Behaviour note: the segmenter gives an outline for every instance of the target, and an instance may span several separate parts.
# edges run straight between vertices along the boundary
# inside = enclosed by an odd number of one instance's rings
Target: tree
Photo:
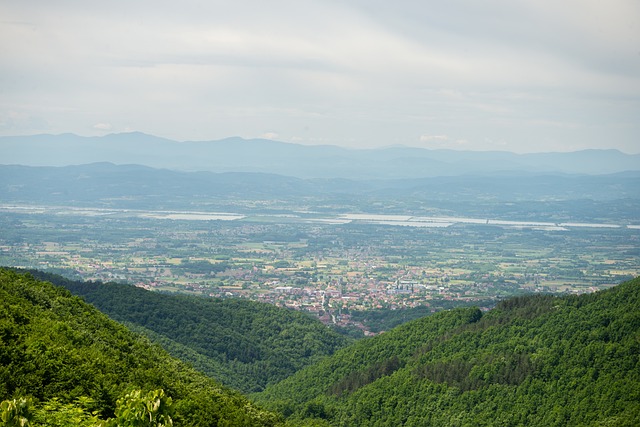
[[[151,391],[145,395],[140,390],[136,390],[129,393],[122,398],[118,399],[115,412],[116,418],[106,425],[116,427],[164,427],[173,426],[173,422],[171,417],[172,409],[172,401],[171,397],[166,396],[164,390],[160,389]]]
[[[144,394],[139,390],[132,391],[117,401],[115,412],[116,418],[105,421],[99,420],[96,412],[90,413],[87,407],[95,403],[89,398],[80,398],[74,403],[63,403],[55,398],[45,403],[40,407],[34,407],[32,400],[27,398],[22,398],[3,401],[0,405],[0,427],[64,427],[72,425],[82,427],[168,427],[173,426],[172,415],[172,399],[164,394],[164,390],[160,389]]]
[[[32,416],[32,410],[31,412],[32,403],[31,399],[25,398],[18,398],[20,399],[6,400],[0,403],[0,426],[5,427],[29,427]]]

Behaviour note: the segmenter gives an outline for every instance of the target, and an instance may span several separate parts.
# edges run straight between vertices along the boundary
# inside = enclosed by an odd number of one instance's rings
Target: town
[[[404,217],[353,215],[310,219],[308,215],[250,215],[108,211],[57,208],[27,209],[4,207],[1,218],[4,232],[0,240],[0,265],[38,269],[81,280],[125,282],[163,292],[180,292],[220,298],[247,298],[312,313],[328,324],[365,328],[351,317],[354,313],[371,310],[423,307],[436,311],[462,304],[471,304],[489,308],[502,298],[532,292],[559,293],[585,293],[612,286],[640,274],[639,244],[640,231],[637,227],[595,226],[571,226],[448,219],[424,220],[416,227]]]

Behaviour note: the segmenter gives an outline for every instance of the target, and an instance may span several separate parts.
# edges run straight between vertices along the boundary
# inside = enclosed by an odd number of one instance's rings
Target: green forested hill
[[[228,386],[247,392],[261,391],[268,384],[277,382],[347,345],[351,341],[306,314],[276,307],[268,304],[236,299],[216,299],[152,292],[132,286],[120,284],[101,284],[71,281],[54,275],[44,275],[47,279],[68,289],[114,319],[145,335],[162,346],[174,356],[189,362],[196,368]]]
[[[579,296],[556,297],[539,295],[505,300],[487,314],[473,308],[456,309],[411,321],[374,338],[360,340],[254,395],[260,403],[288,417],[288,425],[367,426],[640,426],[640,278],[601,292]],[[119,417],[117,400],[140,389],[145,393],[161,389],[173,399],[173,418],[175,426],[236,425],[278,425],[278,415],[266,411],[167,355],[163,350],[110,319],[65,290],[37,280],[31,276],[0,269],[0,400],[30,397],[35,401],[35,426],[100,425],[86,420]],[[189,327],[193,337],[200,333],[191,323],[199,321],[196,305],[192,307],[195,314],[174,327]],[[242,337],[234,336],[231,329],[220,329],[236,345],[245,345]],[[295,345],[305,347],[304,337],[293,334]],[[258,323],[244,323],[245,330],[261,327]],[[127,297],[129,288],[113,287]],[[149,317],[162,316],[148,309]],[[219,311],[219,316],[232,316],[229,312]],[[230,322],[251,318],[247,314]],[[242,311],[241,305],[228,310]]]
[[[66,290],[35,279],[31,276],[0,269],[0,401],[8,400],[20,403],[21,397],[32,398],[45,424],[35,425],[95,425],[85,423],[87,414],[94,413],[94,418],[104,419],[113,417],[118,399],[135,390],[141,390],[145,393],[161,389],[173,399],[173,420],[175,426],[249,426],[276,425],[278,416],[258,408],[236,392],[230,391],[207,377],[171,357],[159,347],[115,322]],[[4,402],[0,412],[6,415],[9,411],[8,403]],[[5,420],[0,420],[0,425],[5,425]]]
[[[640,426],[640,277],[608,290],[588,295],[564,297],[540,296],[521,297],[504,301],[486,315],[475,309],[458,309],[413,321],[374,338],[362,340],[315,365],[305,369],[256,396],[258,400],[288,415],[291,419],[314,418],[335,426],[568,426]]]

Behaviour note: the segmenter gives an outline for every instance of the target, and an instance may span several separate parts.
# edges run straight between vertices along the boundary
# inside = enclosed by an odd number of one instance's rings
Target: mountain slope
[[[106,135],[102,137],[85,137],[69,134],[0,137],[0,150],[3,164],[16,164],[46,166],[61,166],[99,162],[112,162],[118,164],[139,164],[161,168],[223,172],[256,172],[308,178],[388,179],[462,175],[502,171],[604,174],[639,169],[640,155],[628,155],[615,150],[588,150],[566,153],[517,154],[506,152],[478,152],[397,147],[374,149],[347,149],[334,146],[308,146],[261,139],[229,138],[217,141],[196,141],[178,142],[137,132]]]
[[[88,398],[92,399],[93,409],[103,418],[112,417],[117,399],[134,389],[151,390],[162,389],[173,399],[175,410],[173,418],[176,426],[254,425],[259,426],[276,425],[277,416],[259,409],[238,393],[229,390],[167,355],[163,350],[110,319],[66,290],[30,277],[0,268],[0,400],[29,396],[49,406],[57,406]]]
[[[291,200],[310,204],[310,199],[339,200],[342,205],[352,206],[356,200],[409,200],[447,202],[456,201],[480,203],[507,201],[570,201],[583,200],[606,201],[627,199],[632,200],[640,199],[640,171],[606,175],[539,175],[519,173],[451,176],[414,179],[376,180],[358,181],[343,179],[302,179],[273,174],[247,173],[180,172],[137,165],[116,165],[108,163],[97,163],[85,165],[60,167],[0,166],[0,202],[9,203],[69,204],[124,208],[195,208],[217,202],[223,203],[235,200],[264,199]]]
[[[631,426],[640,424],[640,277],[606,291],[574,297],[531,296],[507,300],[485,315],[472,309],[453,310],[408,323],[378,337],[361,341],[267,389],[257,399],[295,418],[321,418],[331,425],[368,426],[374,425],[441,426],[477,425],[538,426],[597,425]]]
[[[182,295],[162,294],[123,284],[101,284],[71,281],[58,276],[34,272],[42,277],[66,288],[111,317],[146,335],[174,356],[186,361],[226,385],[247,392],[261,391],[267,385],[277,382],[347,345],[351,340],[335,332],[306,314],[273,306],[268,304],[236,299],[214,299]]]

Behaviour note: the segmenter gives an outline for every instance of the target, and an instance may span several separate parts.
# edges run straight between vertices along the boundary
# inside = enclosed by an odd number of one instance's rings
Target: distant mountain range
[[[0,203],[38,203],[106,206],[127,208],[138,207],[176,207],[181,204],[192,205],[200,201],[263,199],[300,200],[315,198],[338,200],[420,200],[479,203],[485,201],[499,202],[581,200],[607,201],[618,200],[640,200],[640,170],[604,175],[541,175],[512,172],[499,174],[469,175],[378,180],[324,179],[304,179],[273,174],[232,172],[223,173],[203,172],[182,172],[137,165],[115,165],[111,163],[95,163],[84,165],[57,167],[39,167],[15,165],[0,165]]]
[[[84,137],[72,134],[0,137],[0,163],[7,165],[58,166],[76,165],[100,162],[110,162],[116,164],[134,164],[185,171],[238,172],[267,173],[302,178],[343,178],[359,180],[417,178],[505,172],[534,173],[603,174],[640,170],[640,154],[629,155],[616,150],[588,150],[564,153],[517,154],[508,152],[493,152],[438,150],[404,147],[372,149],[348,149],[335,146],[309,146],[259,139],[230,138],[214,141],[192,141],[180,142],[141,133],[108,134],[102,137]]]

